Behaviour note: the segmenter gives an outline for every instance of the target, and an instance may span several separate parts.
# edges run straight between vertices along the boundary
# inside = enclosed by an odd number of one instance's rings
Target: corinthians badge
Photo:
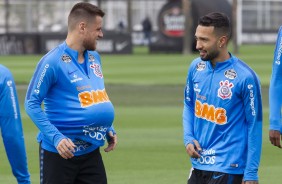
[[[97,63],[92,63],[90,66],[91,69],[93,69],[93,73],[98,77],[103,78],[103,75],[101,70],[100,65],[96,64]]]
[[[224,80],[226,81],[220,81],[220,88],[218,90],[218,97],[219,97],[224,100],[227,99],[231,99],[232,95],[231,87],[232,88],[234,87],[233,83],[230,82],[230,84],[228,80]]]

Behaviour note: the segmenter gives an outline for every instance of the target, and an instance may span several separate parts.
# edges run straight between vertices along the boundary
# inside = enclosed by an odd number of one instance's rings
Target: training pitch
[[[182,123],[183,91],[188,67],[193,58],[198,57],[198,53],[189,55],[173,54],[149,54],[145,47],[134,48],[134,55],[101,55],[105,83],[107,92],[115,107],[115,118],[114,125],[118,135],[118,145],[115,151],[106,154],[101,149],[106,168],[109,184],[177,184],[186,183],[188,172],[191,166],[188,156],[185,151],[182,139]],[[282,177],[280,176],[282,163],[282,157],[281,150],[272,146],[268,139],[268,116],[269,112],[268,105],[268,88],[272,64],[274,45],[248,45],[240,47],[240,53],[235,55],[250,65],[257,73],[261,79],[262,87],[264,116],[263,129],[263,146],[261,162],[259,170],[260,184],[280,183]],[[0,56],[0,63],[10,68],[16,81],[21,107],[21,111],[29,167],[32,183],[39,183],[39,172],[38,145],[35,138],[38,130],[25,113],[23,106],[27,85],[41,56],[28,55],[30,56]],[[0,183],[16,184],[16,180],[12,175],[4,149],[3,143],[1,143],[0,156]]]

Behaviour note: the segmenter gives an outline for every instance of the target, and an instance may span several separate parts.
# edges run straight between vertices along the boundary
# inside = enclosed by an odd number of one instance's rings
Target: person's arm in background
[[[247,147],[247,158],[246,167],[244,171],[244,179],[245,183],[258,183],[258,170],[260,162],[262,147],[262,122],[263,118],[261,90],[259,78],[257,77],[255,73],[252,73],[245,82],[243,89],[244,110],[246,115],[247,127],[247,143],[246,141]]]
[[[274,55],[273,63],[272,68],[272,74],[270,82],[269,95],[269,106],[270,110],[269,119],[270,123],[269,128],[269,137],[270,141],[273,145],[278,147],[281,148],[280,138],[281,139],[282,139],[281,132],[282,134],[281,117],[281,111],[282,97],[281,93],[282,89],[282,63],[281,65],[282,59],[282,26],[281,26],[278,33]]]
[[[11,73],[8,69],[1,70],[0,83],[1,92],[0,97],[1,114],[0,116],[1,132],[7,156],[12,169],[12,174],[16,177],[18,184],[30,184],[30,175],[28,171],[27,159],[25,146],[24,139],[22,124],[20,113],[19,104],[15,84],[14,80]]]

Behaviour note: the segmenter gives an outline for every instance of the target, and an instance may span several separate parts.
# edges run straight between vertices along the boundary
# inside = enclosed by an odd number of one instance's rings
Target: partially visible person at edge
[[[200,57],[195,59],[191,64],[188,73],[184,95],[183,125],[184,131],[184,142],[186,151],[191,158],[192,165],[191,174],[188,180],[188,184],[258,184],[258,171],[260,160],[262,144],[262,104],[260,82],[258,77],[252,69],[244,62],[229,52],[227,48],[228,42],[231,36],[231,27],[229,19],[224,13],[214,12],[206,15],[200,18],[195,32],[196,47],[200,54]]]
[[[272,74],[270,82],[269,95],[269,101],[270,115],[269,119],[270,123],[269,132],[269,137],[271,144],[280,148],[282,148],[280,140],[282,140],[282,129],[281,114],[282,98],[281,94],[282,90],[282,68],[281,64],[282,60],[282,26],[281,26],[278,32],[277,41],[276,40],[276,45],[272,67]]]
[[[28,169],[27,159],[23,131],[21,117],[18,98],[17,94],[16,87],[12,74],[9,69],[4,66],[0,64],[0,107],[1,111],[0,118],[0,124],[1,132],[6,152],[13,174],[17,180],[18,184],[30,184],[30,175]]]
[[[97,41],[103,37],[102,27],[102,23],[104,12],[94,5],[84,2],[80,2],[73,6],[68,17],[68,33],[65,41],[49,52],[39,61],[29,85],[25,101],[25,108],[27,113],[39,129],[40,132],[37,138],[40,145],[40,179],[42,184],[76,184],[80,183],[89,184],[106,184],[107,180],[106,173],[99,148],[104,145],[106,138],[109,146],[103,150],[108,152],[114,149],[117,143],[117,136],[113,128],[114,114],[114,108],[109,98],[105,89],[100,56],[96,50]],[[44,111],[40,108],[43,101]]]

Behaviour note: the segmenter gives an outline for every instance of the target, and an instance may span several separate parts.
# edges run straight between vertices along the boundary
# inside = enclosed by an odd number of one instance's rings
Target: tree
[[[8,33],[9,33],[10,29],[9,31],[9,22],[10,12],[9,14],[10,10],[10,7],[9,0],[5,0],[5,32]]]
[[[193,22],[191,15],[191,1],[189,0],[182,0],[182,5],[183,13],[185,17],[184,33],[183,38],[183,48],[182,53],[185,54],[190,54],[192,50],[192,46],[191,44],[192,40],[191,36],[192,20]]]
[[[237,0],[233,0],[232,11],[232,26],[233,24],[232,33],[233,33],[232,37],[233,49],[233,53],[236,54],[237,54],[239,50],[237,32]]]
[[[128,30],[127,30],[130,35],[132,31],[132,27],[131,14],[132,5],[131,0],[127,0],[127,19],[128,27],[127,25]]]

